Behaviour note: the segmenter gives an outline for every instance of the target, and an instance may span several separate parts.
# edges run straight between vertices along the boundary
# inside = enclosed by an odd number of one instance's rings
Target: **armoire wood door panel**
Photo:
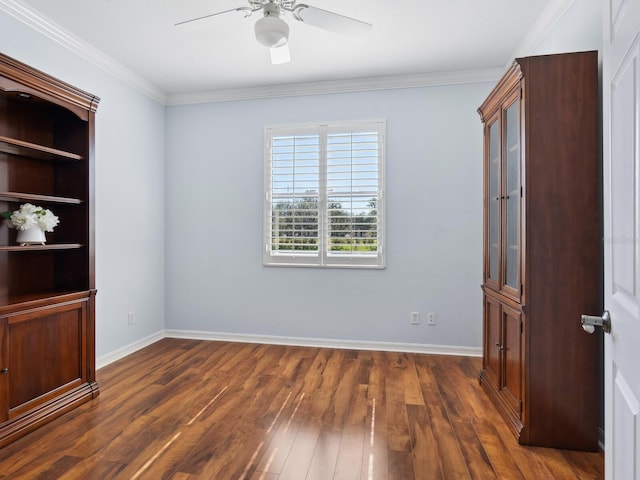
[[[484,353],[484,367],[486,374],[496,386],[500,386],[502,381],[501,376],[501,360],[502,352],[500,347],[502,343],[501,332],[501,307],[499,301],[485,294],[484,301],[485,330],[484,335],[485,340]]]
[[[501,320],[503,332],[503,381],[501,385],[501,393],[513,411],[514,415],[519,418],[521,416],[523,375],[522,368],[523,364],[522,359],[521,313],[515,309],[502,305]]]
[[[86,350],[84,341],[86,317],[86,302],[57,306],[40,311],[9,317],[7,329],[9,380],[9,399],[10,417],[16,416],[33,407],[35,403],[42,403],[53,397],[78,386],[86,379],[85,354]]]
[[[0,424],[8,419],[9,405],[9,374],[7,358],[7,337],[6,333],[7,327],[7,322],[6,318],[0,318]]]

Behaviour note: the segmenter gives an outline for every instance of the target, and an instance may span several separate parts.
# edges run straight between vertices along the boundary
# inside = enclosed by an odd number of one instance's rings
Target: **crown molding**
[[[305,83],[272,85],[233,89],[228,89],[189,93],[183,93],[167,94],[166,105],[179,105],[260,99],[326,94],[357,92],[449,85],[497,81],[505,71],[503,67],[444,72],[404,75],[385,76]]]
[[[26,7],[15,0],[0,0],[0,9],[20,21],[57,43],[110,74],[121,80],[145,95],[163,104],[166,100],[166,94],[149,82],[133,72],[102,52],[56,25],[35,11]]]
[[[552,0],[513,52],[509,60],[505,65],[505,68],[509,68],[515,59],[535,54],[536,49],[557,23],[566,13],[576,0]]]

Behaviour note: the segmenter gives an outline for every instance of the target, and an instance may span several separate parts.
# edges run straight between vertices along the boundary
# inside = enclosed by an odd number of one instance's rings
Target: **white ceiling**
[[[283,17],[291,27],[289,41],[292,62],[282,65],[271,66],[268,50],[254,39],[253,24],[260,17],[259,12],[246,19],[241,13],[233,12],[177,27],[175,22],[249,4],[244,0],[15,0],[35,18],[42,17],[50,27],[76,37],[101,52],[168,95],[318,82],[341,81],[374,77],[414,75],[503,67],[553,0],[307,0],[307,4],[374,24],[373,31],[359,37],[340,36],[297,21],[290,15]]]

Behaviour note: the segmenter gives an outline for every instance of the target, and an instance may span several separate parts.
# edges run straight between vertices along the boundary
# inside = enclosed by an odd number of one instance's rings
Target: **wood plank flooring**
[[[289,480],[532,479],[603,479],[603,453],[586,453],[520,446],[477,383],[480,360],[476,358],[168,339],[164,339],[98,371],[101,396],[0,450],[0,479],[56,479]]]

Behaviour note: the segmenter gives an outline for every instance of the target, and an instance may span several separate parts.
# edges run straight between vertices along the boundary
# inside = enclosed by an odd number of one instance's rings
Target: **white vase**
[[[18,230],[16,241],[19,244],[23,246],[38,244],[44,245],[46,241],[45,232],[41,228],[37,226],[33,226],[26,230]]]

